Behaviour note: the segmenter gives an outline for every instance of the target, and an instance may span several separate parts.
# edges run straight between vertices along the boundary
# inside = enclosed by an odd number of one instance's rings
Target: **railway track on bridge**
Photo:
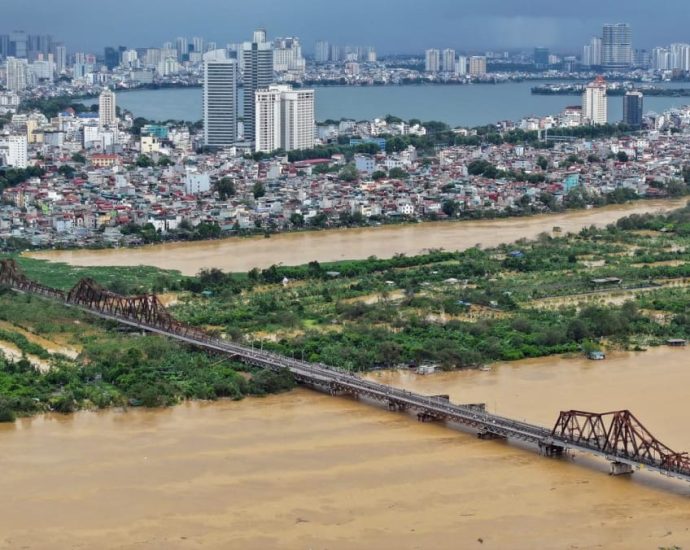
[[[580,411],[563,411],[552,429],[489,413],[480,406],[455,404],[443,396],[426,396],[371,381],[350,372],[323,364],[307,362],[213,337],[203,331],[177,321],[165,308],[155,295],[127,297],[110,292],[91,279],[83,279],[67,293],[33,282],[24,275],[13,260],[0,260],[0,284],[14,290],[58,301],[104,319],[167,337],[210,351],[227,355],[250,365],[271,370],[289,370],[297,382],[334,395],[349,395],[378,402],[392,410],[413,412],[420,421],[441,421],[460,425],[473,430],[482,438],[519,440],[535,446],[546,456],[560,456],[568,450],[578,450],[602,457],[611,462],[611,474],[628,474],[637,469],[647,469],[690,482],[690,459],[687,454],[674,451],[659,441],[628,411],[616,411],[608,413],[592,413]]]

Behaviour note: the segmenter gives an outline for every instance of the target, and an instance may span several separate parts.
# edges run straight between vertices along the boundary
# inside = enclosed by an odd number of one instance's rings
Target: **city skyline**
[[[7,0],[4,7],[4,31],[23,30],[30,32],[54,34],[72,50],[99,50],[112,43],[138,47],[153,46],[179,35],[201,36],[219,43],[243,41],[249,28],[269,27],[273,36],[300,36],[310,54],[316,41],[326,39],[334,42],[371,44],[384,54],[421,52],[430,47],[452,47],[466,50],[493,48],[509,49],[542,46],[576,51],[605,23],[629,22],[634,31],[634,47],[650,48],[658,44],[689,40],[682,18],[673,17],[685,6],[678,0],[665,2],[665,16],[654,6],[640,2],[613,1],[605,4],[584,0],[576,5],[554,5],[541,0],[518,6],[505,0],[456,2],[451,0],[432,0],[423,4],[406,0],[390,3],[372,4],[354,0],[346,5],[328,5],[307,0],[297,0],[288,6],[275,0],[259,0],[255,2],[229,5],[221,0],[200,0],[190,12],[172,9],[174,2],[150,2],[144,5],[133,0],[122,0],[116,4],[104,5],[96,15],[85,0],[65,0],[58,5],[47,0],[38,0],[29,14],[22,0]],[[102,28],[102,20],[109,20],[108,31]]]

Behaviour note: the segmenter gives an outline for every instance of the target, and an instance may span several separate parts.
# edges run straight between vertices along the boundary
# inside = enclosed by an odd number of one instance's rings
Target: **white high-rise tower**
[[[99,97],[99,125],[101,128],[110,127],[116,124],[117,120],[116,99],[115,93],[111,89],[105,88]]]
[[[587,86],[583,94],[582,103],[582,117],[586,124],[596,125],[607,124],[608,120],[607,101],[607,86],[603,77],[599,76],[591,83]]]
[[[228,59],[224,50],[215,50],[204,54],[203,120],[204,124],[204,144],[209,147],[228,147],[234,145],[237,140],[237,65],[235,60]]]

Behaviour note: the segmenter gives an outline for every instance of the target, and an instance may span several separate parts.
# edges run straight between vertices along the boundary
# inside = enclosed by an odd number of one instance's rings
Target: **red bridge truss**
[[[571,445],[598,452],[611,458],[625,460],[655,468],[690,476],[690,458],[687,453],[678,453],[662,443],[647,430],[641,422],[628,410],[599,413],[594,413],[572,410],[561,413],[552,432],[552,436]]]
[[[176,320],[167,310],[156,295],[150,294],[127,297],[109,291],[91,279],[81,279],[68,293],[33,282],[23,274],[13,259],[0,260],[0,286],[57,300],[66,305],[78,308],[106,319],[176,339],[212,352],[225,354],[251,365],[272,370],[289,370],[298,382],[336,394],[342,393],[380,402],[396,411],[413,410],[419,419],[442,421],[476,430],[481,438],[511,438],[535,444],[550,457],[560,455],[567,449],[578,449],[604,457],[612,463],[612,474],[632,473],[633,467],[645,467],[663,474],[690,481],[690,459],[686,453],[675,452],[655,438],[628,410],[600,414],[578,411],[562,412],[553,430],[513,419],[488,413],[480,406],[452,404],[446,396],[427,396],[384,385],[327,365],[311,363],[248,347],[216,337]]]

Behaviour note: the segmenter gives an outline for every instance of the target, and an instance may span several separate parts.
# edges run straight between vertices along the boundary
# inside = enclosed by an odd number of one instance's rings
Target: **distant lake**
[[[504,120],[516,121],[526,116],[541,116],[560,113],[565,106],[580,104],[579,96],[554,96],[532,95],[529,90],[537,83],[531,81],[500,84],[444,85],[417,85],[366,87],[316,87],[316,120],[348,118],[367,120],[391,114],[407,120],[413,118],[443,121],[453,126],[477,126]],[[198,88],[146,90],[119,93],[117,97],[118,105],[133,112],[135,116],[162,121],[167,119],[194,121],[202,119],[202,90]],[[690,98],[644,97],[644,112],[652,111],[661,112],[670,108],[690,104]],[[614,122],[622,120],[622,97],[609,97],[609,121]],[[665,87],[688,87],[682,83],[661,84]]]

